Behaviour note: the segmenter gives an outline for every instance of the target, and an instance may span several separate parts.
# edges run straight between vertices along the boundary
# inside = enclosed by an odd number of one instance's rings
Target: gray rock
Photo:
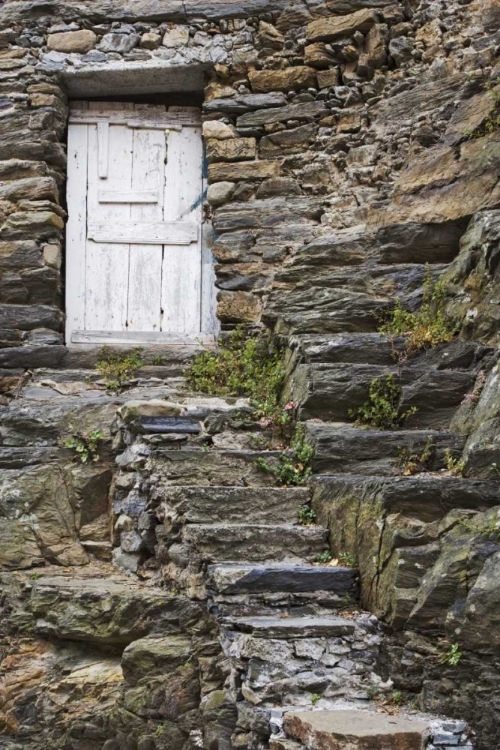
[[[111,33],[104,35],[99,44],[99,50],[105,53],[114,52],[122,54],[130,52],[133,48],[137,46],[140,40],[140,36],[136,34],[130,34]]]

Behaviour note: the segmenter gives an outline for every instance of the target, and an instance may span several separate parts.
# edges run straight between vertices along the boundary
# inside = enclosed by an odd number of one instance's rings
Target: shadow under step
[[[204,562],[238,562],[243,559],[249,562],[284,561],[290,562],[313,561],[314,557],[325,550],[328,534],[327,529],[317,526],[302,526],[289,524],[269,525],[271,524],[250,524],[195,524],[184,526],[183,539],[195,547]]]
[[[265,565],[232,564],[208,566],[208,586],[217,593],[227,595],[270,593],[278,592],[296,593],[319,592],[332,592],[340,594],[355,594],[357,587],[357,570],[343,567],[271,564]]]
[[[316,448],[312,466],[314,473],[323,474],[397,475],[403,472],[405,457],[412,456],[420,457],[426,450],[431,449],[431,454],[428,464],[428,470],[435,471],[442,469],[445,465],[445,451],[450,450],[452,458],[459,459],[466,441],[465,436],[451,433],[428,430],[406,430],[384,431],[359,427],[343,422],[326,423],[306,422],[306,434],[308,441]]]
[[[368,401],[370,386],[374,380],[384,380],[392,374],[395,384],[402,390],[398,410],[401,415],[412,409],[417,410],[405,420],[405,426],[424,428],[443,428],[448,427],[457,408],[474,385],[476,375],[471,370],[439,370],[413,366],[403,368],[363,364],[313,364],[298,366],[292,376],[290,386],[290,397],[299,403],[299,418],[303,420],[314,418],[335,421],[345,421],[352,418],[352,414]]]

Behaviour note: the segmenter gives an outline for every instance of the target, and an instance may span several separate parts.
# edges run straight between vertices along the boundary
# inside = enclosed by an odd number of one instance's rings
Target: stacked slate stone
[[[2,625],[1,742],[10,750],[195,750],[231,750],[343,748],[340,712],[354,710],[358,746],[396,735],[409,748],[471,747],[475,742],[462,717],[472,722],[481,750],[496,750],[499,718],[498,568],[499,448],[498,323],[500,207],[498,101],[500,12],[497,0],[137,0],[130,4],[115,0],[9,0],[0,8],[0,398]],[[257,467],[257,458],[276,468],[281,454],[266,449],[247,404],[178,393],[179,377],[192,352],[166,349],[161,367],[150,350],[126,394],[108,394],[93,369],[98,352],[66,349],[63,338],[64,190],[68,94],[96,92],[111,78],[147,88],[182,76],[203,91],[203,124],[208,166],[207,216],[212,215],[220,323],[227,330],[242,322],[267,327],[289,338],[287,390],[316,450],[311,487],[274,487],[273,475]],[[398,301],[410,312],[420,306],[426,266],[445,282],[447,310],[455,316],[460,339],[405,360],[404,341],[379,334],[380,317]],[[402,411],[417,407],[403,428],[383,431],[355,426],[349,413],[364,404],[372,380],[389,374],[399,378]],[[102,429],[99,461],[80,466],[62,443],[70,434]],[[136,415],[152,418],[187,417],[198,425],[197,433],[148,432]],[[419,708],[459,718],[442,722],[390,704],[393,688],[416,698]],[[401,455],[420,457],[432,442],[427,470],[402,477]],[[358,569],[312,564],[327,552],[356,556]],[[301,527],[297,513],[312,501],[317,523]],[[369,728],[375,712],[385,720]]]

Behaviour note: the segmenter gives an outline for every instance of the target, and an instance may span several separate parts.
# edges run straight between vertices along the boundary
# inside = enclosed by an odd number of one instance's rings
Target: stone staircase
[[[186,668],[193,648],[210,655],[208,662],[219,665],[202,690],[201,707],[210,747],[286,750],[428,750],[448,746],[471,750],[465,724],[406,712],[382,713],[372,696],[390,694],[392,683],[381,676],[380,655],[385,635],[374,613],[363,611],[375,594],[363,559],[362,591],[356,569],[316,562],[325,551],[358,553],[358,542],[341,510],[360,494],[368,506],[374,497],[387,513],[418,501],[423,515],[438,496],[443,516],[450,497],[464,509],[496,500],[492,484],[441,476],[445,449],[458,459],[465,439],[445,430],[464,389],[472,387],[478,350],[451,351],[446,361],[462,367],[412,366],[403,385],[403,398],[426,392],[415,384],[434,378],[436,396],[428,400],[428,416],[408,429],[384,432],[361,428],[346,422],[347,411],[363,402],[371,378],[397,371],[391,362],[393,343],[377,334],[323,337],[293,337],[289,352],[290,389],[315,450],[313,482],[307,487],[275,487],[273,475],[259,467],[258,458],[277,466],[281,452],[267,449],[265,435],[250,418],[246,400],[212,398],[177,390],[182,380],[174,362],[142,369],[128,390],[116,396],[103,390],[93,369],[37,370],[4,410],[0,459],[5,470],[3,502],[13,507],[4,529],[4,562],[18,572],[5,574],[1,584],[19,626],[28,625],[44,638],[111,647],[113,676],[121,663],[126,680],[147,674],[146,665],[173,658],[160,649],[162,637],[188,638],[174,658]],[[108,436],[101,446],[101,462],[80,468],[61,444],[61,436],[100,428]],[[432,440],[431,477],[401,477],[401,448],[418,455]],[[404,622],[415,601],[400,581],[394,622]],[[317,523],[300,525],[300,511],[313,505]],[[24,528],[13,510],[25,496]],[[107,498],[111,489],[113,529],[110,540]],[[59,518],[45,504],[48,495],[57,499]],[[39,536],[32,539],[31,516],[36,516]],[[440,386],[446,391],[442,407],[437,396]],[[65,494],[57,488],[63,474]],[[23,548],[22,560],[13,554]],[[415,403],[426,404],[421,394]]]

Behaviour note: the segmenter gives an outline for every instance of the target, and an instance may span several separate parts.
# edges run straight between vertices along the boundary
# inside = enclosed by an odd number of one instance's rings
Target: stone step
[[[285,741],[291,741],[299,744],[290,746],[302,750],[434,750],[438,747],[453,747],[459,750],[472,750],[465,722],[416,713],[385,713],[368,709],[349,709],[344,702],[338,709],[305,711],[290,710],[284,712],[283,725]],[[279,736],[277,739],[271,738],[270,750],[283,750],[288,747]]]
[[[310,711],[290,712],[285,714],[283,725],[286,735],[301,743],[301,747],[307,750],[347,750],[402,750],[423,750],[427,744],[429,722],[407,717],[357,710]],[[271,741],[271,750],[278,750],[279,745]]]
[[[154,487],[153,498],[161,503],[162,515],[168,520],[192,524],[229,523],[242,523],[251,519],[256,523],[293,523],[297,521],[299,509],[310,500],[310,491],[306,488],[237,487],[199,487],[179,487],[163,486],[159,489]]]
[[[303,420],[317,418],[333,421],[347,421],[353,419],[352,413],[368,401],[370,384],[375,380],[383,380],[391,374],[394,378],[394,382],[402,389],[398,412],[402,414],[413,408],[417,410],[404,421],[407,427],[440,428],[448,427],[455,412],[467,393],[474,387],[475,375],[471,370],[432,370],[416,366],[405,367],[359,364],[315,364],[299,365],[291,377],[289,386],[291,399],[299,403],[299,418]]]
[[[111,566],[86,567],[73,574],[69,574],[60,567],[52,567],[32,569],[28,572],[0,573],[0,592],[13,609],[16,622],[21,629],[25,626],[39,635],[51,639],[88,642],[102,646],[122,647],[149,634],[162,634],[175,628],[182,629],[183,623],[199,621],[200,633],[208,626],[207,613],[201,605],[183,597],[172,597],[168,590],[145,584],[126,577]]]
[[[249,562],[284,561],[313,561],[314,557],[325,549],[328,533],[326,529],[318,526],[301,526],[289,524],[266,525],[253,523],[246,524],[196,524],[184,526],[183,539],[194,547],[204,562],[237,562],[244,560]]]
[[[279,638],[289,639],[328,638],[353,635],[359,626],[357,620],[332,616],[328,617],[261,617],[228,619],[224,625],[231,631],[250,634],[254,637],[274,639]]]
[[[500,505],[500,482],[493,480],[477,480],[448,476],[432,476],[425,473],[413,476],[386,477],[345,475],[316,477],[313,481],[313,507],[316,512],[318,522],[330,527],[331,541],[341,536],[349,522],[348,517],[343,515],[349,508],[356,513],[362,513],[360,507],[364,504],[376,504],[379,518],[394,515],[401,515],[427,523],[431,523],[443,519],[451,510],[469,510],[477,512]],[[333,544],[334,549],[339,549],[338,545]]]
[[[265,565],[233,564],[231,565],[214,565],[208,567],[208,587],[218,594],[231,595],[281,592],[294,593],[317,592],[330,592],[355,595],[357,586],[357,570],[338,566],[283,565],[279,564]]]
[[[312,466],[315,474],[340,474],[351,473],[367,475],[393,475],[403,473],[404,455],[421,455],[429,444],[433,454],[429,463],[429,470],[436,471],[445,467],[445,450],[450,449],[452,457],[458,460],[465,444],[465,436],[444,432],[429,430],[413,430],[383,431],[358,427],[345,423],[332,423],[306,422],[306,434],[308,441],[316,448]]]
[[[188,449],[172,450],[156,448],[150,458],[151,471],[157,479],[154,495],[161,498],[167,487],[175,486],[258,487],[275,485],[276,479],[270,472],[262,470],[257,464],[258,459],[264,459],[270,466],[279,467],[281,451],[219,450],[212,448],[204,450],[192,450]]]
[[[327,336],[323,335],[306,335],[290,337],[288,344],[290,358],[295,363],[342,363],[382,365],[394,365],[397,354],[403,350],[404,344],[404,338],[394,338],[378,333],[340,333]]]
[[[393,337],[378,333],[340,333],[328,335],[296,335],[289,338],[288,345],[288,356],[291,364],[340,363],[380,365],[394,366],[399,356],[404,355],[405,341],[404,337]],[[431,369],[466,369],[476,366],[492,349],[473,342],[456,340],[439,345],[429,350],[425,350],[412,355],[411,360],[412,364]]]

